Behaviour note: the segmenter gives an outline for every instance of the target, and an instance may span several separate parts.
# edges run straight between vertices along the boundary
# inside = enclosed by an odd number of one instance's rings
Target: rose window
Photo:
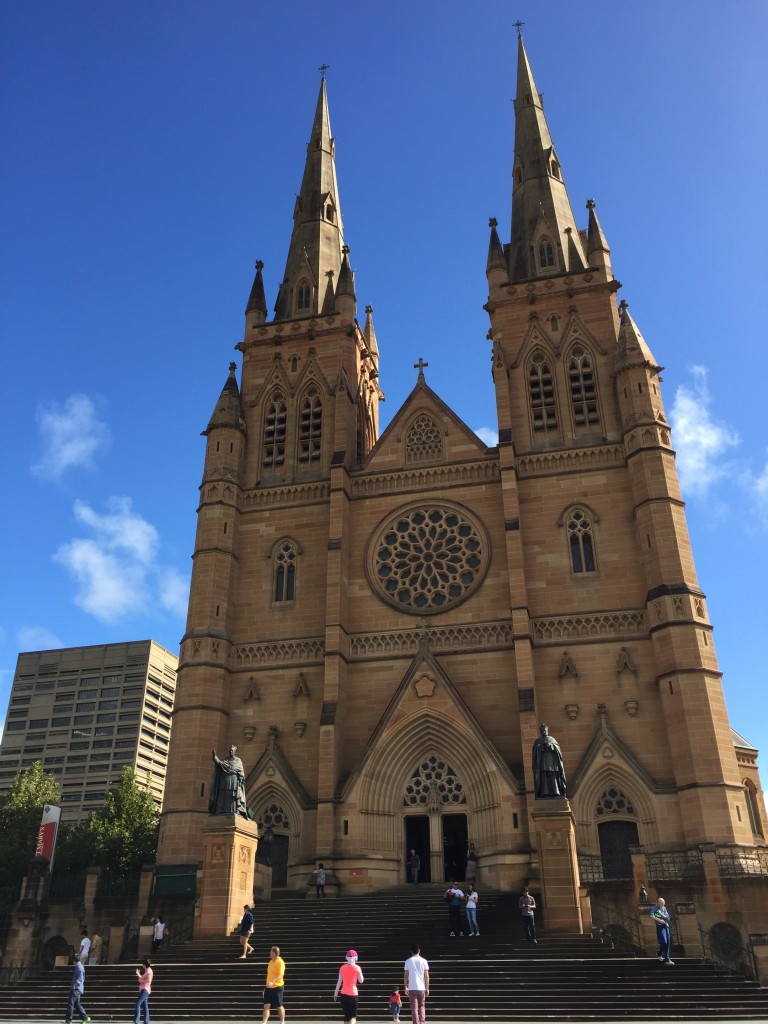
[[[422,762],[406,785],[404,793],[404,806],[414,806],[432,804],[464,804],[466,800],[462,785],[452,768],[444,761],[433,755]]]
[[[418,505],[402,511],[386,525],[374,539],[369,550],[369,575],[375,588],[384,599],[403,611],[412,614],[434,614],[448,609],[466,599],[481,583],[488,565],[489,544],[481,524],[462,507]]]

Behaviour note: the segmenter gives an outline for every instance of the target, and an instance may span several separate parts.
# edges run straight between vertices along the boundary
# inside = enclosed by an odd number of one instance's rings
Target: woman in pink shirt
[[[351,949],[346,954],[345,963],[340,967],[334,997],[334,1002],[340,997],[346,1024],[356,1024],[358,1005],[358,985],[364,982],[363,972],[357,963],[357,952]]]
[[[150,1024],[149,996],[151,992],[151,986],[153,978],[153,971],[150,959],[146,957],[142,962],[142,967],[136,969],[136,975],[138,979],[139,987],[139,991],[135,1006],[134,1017],[134,1024],[140,1024],[141,1011],[143,1006],[145,1024]]]

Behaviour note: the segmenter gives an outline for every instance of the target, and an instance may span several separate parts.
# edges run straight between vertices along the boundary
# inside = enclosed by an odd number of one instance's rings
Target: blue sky
[[[574,3],[492,0],[351,5],[347,0],[284,4],[190,0],[6,0],[0,7],[1,180],[0,321],[4,359],[2,410],[5,429],[0,665],[0,705],[5,706],[18,651],[151,637],[174,651],[183,632],[204,430],[239,340],[256,258],[263,259],[270,306],[282,273],[322,63],[326,64],[343,215],[361,309],[371,303],[381,352],[382,428],[415,384],[414,361],[428,359],[427,381],[486,440],[494,429],[484,271],[490,215],[509,233],[517,17],[523,21],[525,39],[578,222],[586,226],[585,199],[593,197],[633,316],[660,364],[700,583],[707,596],[732,724],[768,756],[763,592],[768,570],[768,423],[760,382],[768,378],[764,323],[768,82],[764,49],[768,7],[744,0],[725,11],[713,2]]]

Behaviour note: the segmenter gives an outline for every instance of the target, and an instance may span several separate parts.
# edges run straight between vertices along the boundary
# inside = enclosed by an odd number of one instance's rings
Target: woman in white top
[[[477,906],[479,895],[471,882],[467,884],[466,904],[465,908],[468,924],[468,933],[470,936],[474,935],[479,936],[479,932],[477,922]]]

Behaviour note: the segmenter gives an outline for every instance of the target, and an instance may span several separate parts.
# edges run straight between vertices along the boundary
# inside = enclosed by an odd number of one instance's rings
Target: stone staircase
[[[541,928],[538,946],[526,945],[514,895],[482,891],[478,915],[481,936],[449,938],[442,886],[419,885],[380,891],[373,895],[315,901],[287,895],[256,906],[253,956],[243,963],[237,937],[197,940],[157,955],[151,1007],[153,1022],[258,1021],[269,949],[277,943],[286,962],[286,1013],[288,1022],[342,1020],[341,1008],[332,999],[339,966],[348,947],[357,949],[366,980],[361,989],[359,1022],[388,1020],[388,993],[402,982],[402,965],[412,941],[418,941],[431,967],[431,990],[427,1013],[428,1021],[485,1020],[489,1022],[699,1020],[768,1021],[768,990],[696,958],[676,957],[675,967],[666,967],[652,958],[638,958],[609,947],[589,935],[550,936]],[[0,1021],[62,1021],[70,971],[59,969],[4,989],[0,1007]],[[131,1020],[136,987],[133,963],[87,968],[84,1004],[95,1023]],[[411,1020],[404,999],[403,1022]]]

